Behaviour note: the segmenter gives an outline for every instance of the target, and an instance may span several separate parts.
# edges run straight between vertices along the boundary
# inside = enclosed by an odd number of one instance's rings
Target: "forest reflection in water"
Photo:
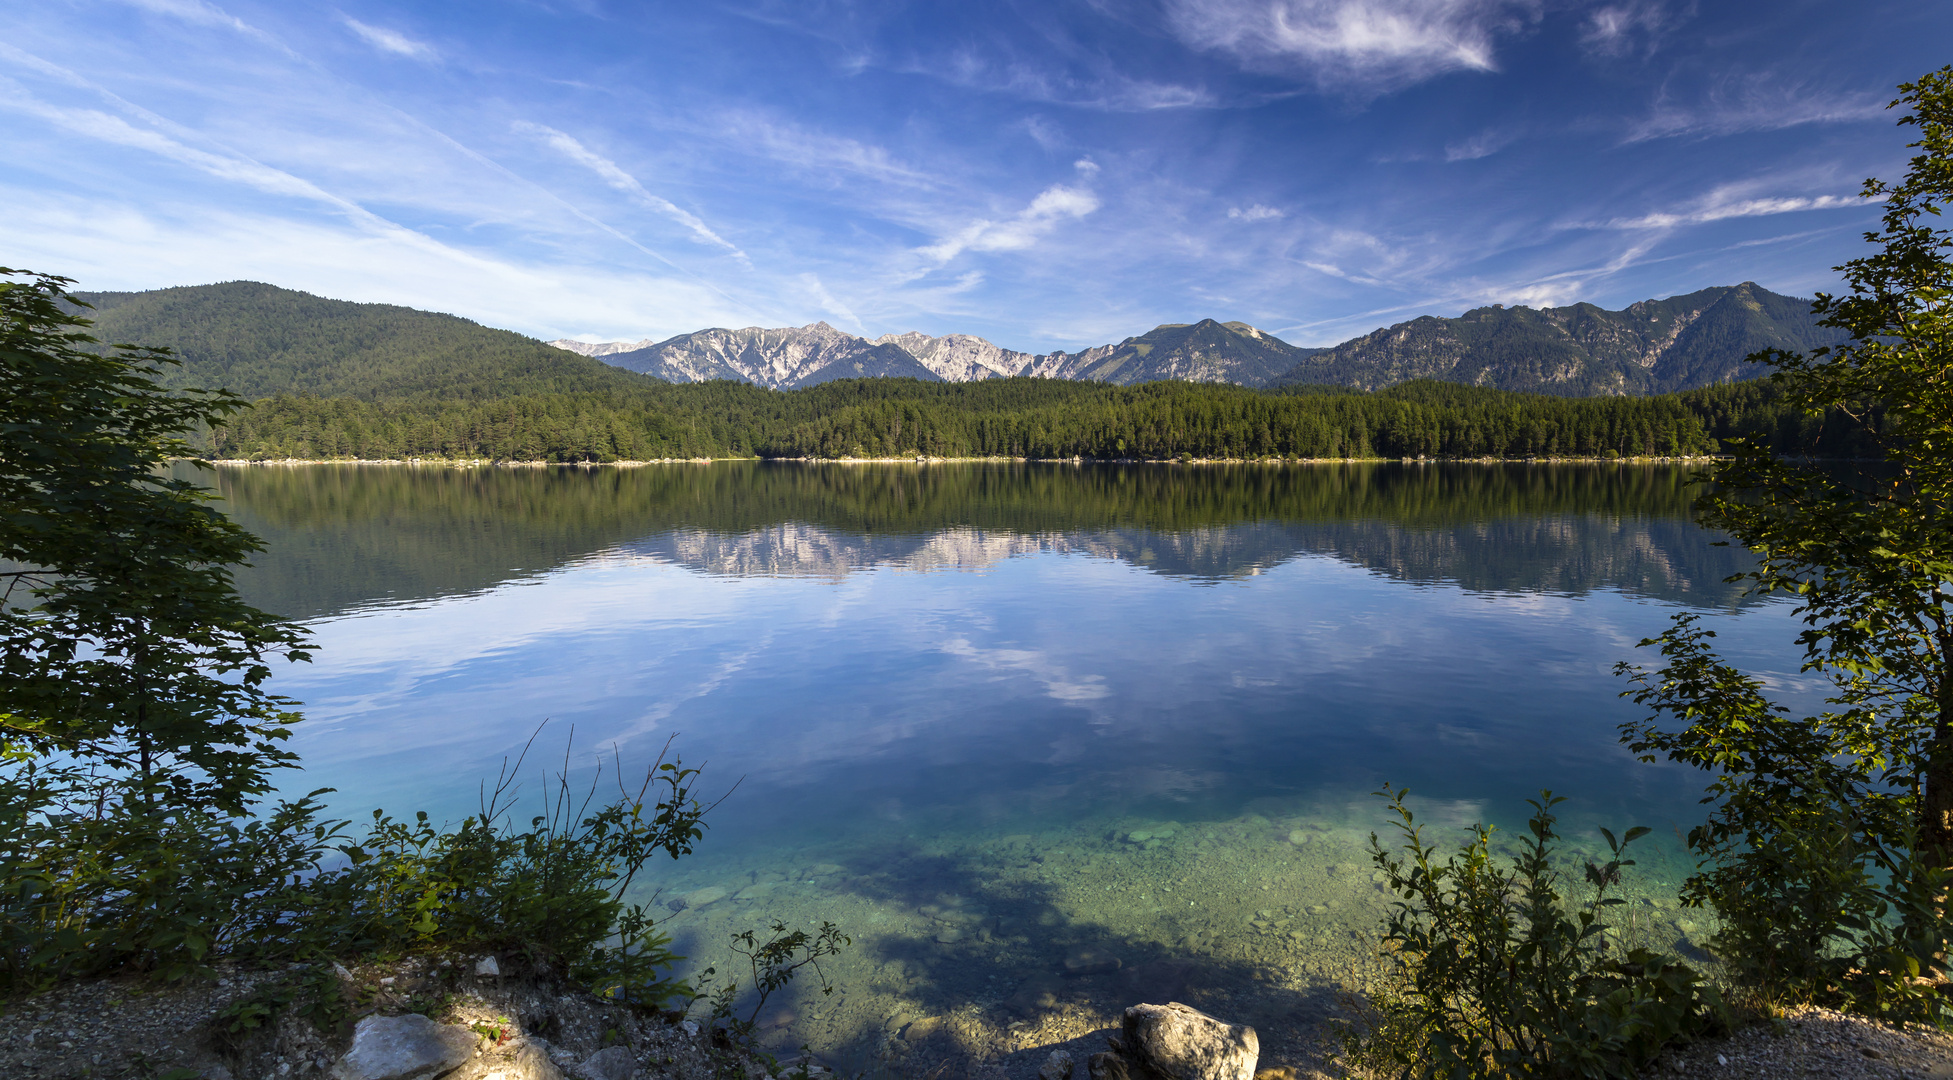
[[[1302,554],[1326,555],[1411,583],[1449,583],[1477,591],[1576,595],[1607,588],[1703,608],[1726,609],[1740,598],[1724,580],[1747,564],[1744,553],[1721,546],[1691,521],[1693,470],[1678,466],[1358,463],[1292,466],[1071,465],[1038,463],[876,465],[725,462],[626,469],[421,467],[358,465],[222,467],[209,479],[241,522],[266,539],[272,553],[238,576],[253,603],[304,620],[375,602],[406,603],[481,590],[600,555],[648,555],[720,575],[830,575],[880,564],[926,569],[982,569],[1003,558],[1040,551],[1078,552],[1115,559],[1177,578],[1222,580],[1255,574]]]

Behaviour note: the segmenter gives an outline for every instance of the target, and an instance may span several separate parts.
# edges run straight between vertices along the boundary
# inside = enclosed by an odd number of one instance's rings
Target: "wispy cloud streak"
[[[721,237],[696,216],[646,189],[639,181],[610,160],[591,151],[575,138],[554,128],[526,121],[518,121],[514,126],[515,131],[536,137],[567,157],[598,175],[607,185],[631,196],[644,205],[686,227],[699,242],[719,247],[743,260],[747,257],[737,246]]]
[[[1374,92],[1417,82],[1452,71],[1497,71],[1494,42],[1499,33],[1516,28],[1536,5],[1520,0],[1171,0],[1168,9],[1171,25],[1185,41],[1197,48],[1226,51],[1253,65],[1287,67],[1326,89],[1353,92]]]
[[[416,59],[433,57],[434,51],[429,45],[410,39],[395,31],[370,25],[346,15],[343,20],[347,27],[369,45],[384,52]]]

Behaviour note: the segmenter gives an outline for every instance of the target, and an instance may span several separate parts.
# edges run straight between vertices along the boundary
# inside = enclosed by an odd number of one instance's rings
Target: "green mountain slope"
[[[1841,341],[1843,333],[1816,326],[1808,301],[1782,296],[1747,282],[1659,300],[1642,301],[1617,312],[1582,303],[1563,308],[1485,307],[1448,320],[1429,316],[1381,329],[1306,358],[1275,381],[1281,384],[1328,384],[1373,389],[1415,379],[1428,378],[1512,390],[1570,396],[1666,393],[1740,380],[1760,373],[1742,358],[1765,347],[1804,350]]]
[[[1225,382],[1254,387],[1268,386],[1321,350],[1297,347],[1244,323],[1206,319],[1194,324],[1166,324],[1113,346],[1083,352],[1065,368],[1065,377],[1126,385],[1173,379],[1197,382]]]
[[[175,348],[184,364],[166,375],[166,385],[229,389],[248,398],[293,394],[368,399],[431,398],[477,400],[521,394],[617,391],[657,385],[650,379],[509,331],[491,329],[462,318],[392,305],[341,302],[255,282],[240,281],[133,293],[82,293],[77,296],[93,306],[97,336],[108,342],[131,342]]]

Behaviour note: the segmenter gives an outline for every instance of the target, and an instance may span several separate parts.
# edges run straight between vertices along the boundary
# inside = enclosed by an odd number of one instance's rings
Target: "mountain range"
[[[821,322],[798,328],[709,329],[654,342],[592,344],[564,339],[550,345],[676,383],[730,378],[779,389],[794,389],[846,377],[899,376],[955,382],[1021,376],[1109,382],[1121,385],[1172,379],[1256,386],[1272,386],[1300,360],[1323,350],[1297,347],[1242,322],[1219,323],[1211,319],[1192,324],[1166,324],[1139,336],[1077,352],[1027,353],[1002,348],[984,339],[959,333],[936,337],[913,331],[864,340]]]
[[[1586,303],[1554,308],[1482,306],[1454,318],[1421,317],[1326,348],[1301,348],[1243,322],[1166,324],[1115,344],[1039,354],[1014,351],[970,335],[889,334],[870,340],[821,323],[793,329],[708,329],[655,342],[545,342],[457,317],[394,305],[338,301],[251,281],[142,291],[80,294],[103,340],[169,346],[184,362],[165,376],[166,384],[223,387],[253,399],[281,394],[380,399],[478,400],[539,393],[618,393],[659,385],[721,379],[789,390],[846,378],[891,376],[960,383],[1017,375],[1127,385],[1171,379],[1269,388],[1305,384],[1374,389],[1426,378],[1499,389],[1569,396],[1655,394],[1733,381],[1753,373],[1742,357],[1766,347],[1804,350],[1842,340],[1839,332],[1816,326],[1807,302],[1771,293],[1752,283],[1714,288],[1610,311]]]
[[[1381,329],[1323,351],[1297,364],[1280,381],[1376,389],[1419,378],[1430,378],[1517,391],[1581,396],[1667,393],[1745,379],[1761,372],[1743,358],[1768,347],[1800,352],[1845,341],[1846,333],[1817,325],[1807,300],[1782,296],[1747,282],[1664,299],[1640,301],[1619,312],[1584,303],[1559,308],[1481,307],[1451,319],[1425,317]]]
[[[730,378],[785,390],[845,377],[896,376],[963,382],[999,377],[1031,376],[1130,384],[1172,379],[1263,387],[1309,384],[1375,389],[1423,377],[1517,391],[1576,396],[1662,393],[1739,380],[1754,374],[1742,358],[1764,348],[1805,350],[1843,340],[1843,333],[1817,326],[1805,300],[1784,297],[1747,282],[1608,310],[1587,303],[1555,308],[1491,305],[1449,319],[1427,316],[1390,326],[1330,348],[1301,348],[1243,322],[1167,324],[1114,345],[1040,354],[1013,351],[969,335],[890,334],[871,340],[847,334],[823,322],[800,328],[708,329],[659,341],[588,343],[560,339],[551,345],[675,383]]]

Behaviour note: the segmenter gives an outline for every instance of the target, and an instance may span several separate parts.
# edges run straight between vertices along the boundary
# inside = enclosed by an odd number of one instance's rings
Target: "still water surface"
[[[695,857],[655,867],[658,900],[693,898],[669,925],[694,958],[721,960],[725,934],[775,918],[837,921],[857,942],[835,970],[842,992],[787,1000],[765,1018],[779,1041],[918,1070],[949,1051],[995,1056],[1087,1030],[1133,1000],[1175,997],[1283,1030],[1304,1031],[1369,971],[1383,902],[1361,846],[1381,821],[1375,789],[1402,784],[1444,836],[1480,819],[1518,827],[1539,787],[1567,792],[1566,832],[1592,846],[1597,824],[1656,826],[1636,889],[1637,917],[1660,942],[1700,930],[1662,902],[1685,867],[1672,831],[1695,820],[1700,776],[1636,762],[1616,742],[1616,726],[1635,715],[1611,669],[1680,611],[1709,615],[1729,656],[1793,694],[1798,685],[1787,610],[1744,600],[1724,579],[1745,564],[1690,521],[1686,468],[1635,466],[1394,465],[1206,467],[997,464],[834,466],[722,463],[629,469],[225,468],[214,477],[232,512],[270,546],[239,581],[254,604],[305,620],[318,642],[317,661],[278,674],[277,690],[305,702],[296,790],[332,785],[334,809],[355,817],[376,806],[455,819],[475,809],[482,783],[548,719],[538,744],[585,773],[599,749],[639,772],[668,740],[721,791],[739,780]]]

